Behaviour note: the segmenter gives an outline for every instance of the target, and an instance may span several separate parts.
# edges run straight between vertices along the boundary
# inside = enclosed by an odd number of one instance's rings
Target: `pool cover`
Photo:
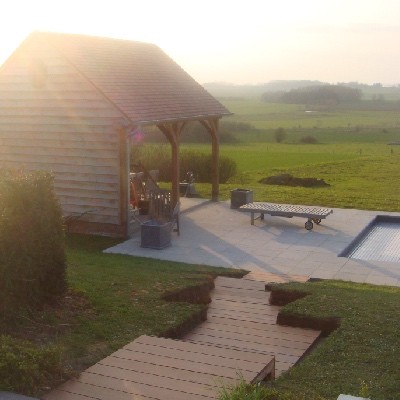
[[[386,217],[378,216],[356,240],[351,246],[344,256],[351,258],[366,260],[371,260],[393,262],[400,262],[400,218],[392,217]]]

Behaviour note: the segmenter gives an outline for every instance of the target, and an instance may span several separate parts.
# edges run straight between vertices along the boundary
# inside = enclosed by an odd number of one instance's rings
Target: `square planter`
[[[253,201],[253,191],[248,189],[233,189],[235,190],[231,190],[231,209],[236,209],[243,205],[254,202]]]
[[[141,225],[141,247],[148,248],[158,249],[162,249],[171,245],[171,236],[172,226],[171,222],[162,223],[154,220],[149,220]]]

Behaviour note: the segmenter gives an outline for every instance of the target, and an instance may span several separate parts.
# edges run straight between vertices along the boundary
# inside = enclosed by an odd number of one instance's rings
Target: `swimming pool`
[[[379,261],[396,262],[400,263],[400,217],[378,215],[356,238],[339,256],[363,260],[372,260]]]

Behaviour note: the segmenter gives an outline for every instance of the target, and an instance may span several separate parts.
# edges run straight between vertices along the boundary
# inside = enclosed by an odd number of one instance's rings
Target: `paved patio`
[[[241,268],[252,271],[265,271],[276,274],[306,275],[312,278],[335,279],[366,283],[400,286],[400,263],[356,260],[338,256],[376,215],[393,215],[400,216],[400,213],[394,213],[348,209],[337,209],[325,220],[311,231],[304,230],[304,218],[288,218],[266,216],[264,221],[257,220],[254,226],[250,226],[250,214],[230,209],[230,202],[211,202],[200,199],[182,198],[181,235],[173,234],[172,246],[161,250],[140,248],[140,231],[132,238],[105,251],[111,253],[118,253],[167,260],[226,267]]]

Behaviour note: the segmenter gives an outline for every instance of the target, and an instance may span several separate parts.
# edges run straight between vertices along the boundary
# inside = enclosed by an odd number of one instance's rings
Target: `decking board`
[[[316,331],[277,325],[276,321],[280,308],[269,304],[269,293],[265,292],[265,284],[272,282],[285,282],[291,280],[305,281],[306,277],[280,276],[267,273],[251,273],[241,279],[218,277],[215,281],[215,288],[211,293],[212,302],[208,310],[208,319],[180,340],[154,337],[143,335],[86,370],[77,378],[67,382],[43,397],[46,400],[133,400],[202,400],[215,399],[218,389],[224,385],[231,385],[241,379],[251,382],[262,380],[271,375],[279,376],[293,366],[319,337],[320,332]]]
[[[299,341],[280,337],[277,335],[271,335],[269,331],[246,332],[243,330],[240,332],[233,330],[229,327],[218,325],[210,324],[210,327],[204,326],[196,330],[196,334],[200,334],[204,336],[219,336],[231,339],[256,342],[263,344],[269,344],[277,346],[300,349],[305,351],[315,341],[313,340]]]
[[[219,329],[220,326],[227,327],[233,332],[245,332],[252,333],[255,335],[264,335],[266,323],[260,322],[243,321],[239,319],[235,319],[213,316],[214,317],[208,316],[207,321],[203,321],[203,326],[212,325],[213,329]],[[284,338],[289,340],[307,343],[312,342],[319,336],[319,332],[313,331],[315,330],[290,327],[286,326],[269,324],[267,333],[272,337]]]
[[[185,336],[184,340],[217,346],[244,350],[248,352],[256,352],[260,354],[274,354],[276,361],[275,367],[277,376],[292,367],[314,343],[318,339],[320,332],[276,325],[276,321],[280,308],[269,304],[269,293],[265,292],[265,284],[273,282],[280,283],[287,282],[291,280],[302,282],[306,281],[307,277],[279,275],[260,272],[252,272],[240,279],[218,277],[215,282],[215,288],[211,294],[212,300],[208,310],[208,319],[203,323]]]
[[[159,365],[164,361],[160,361],[161,356],[157,357],[157,364],[149,363],[144,361],[133,363],[131,359],[122,359],[118,357],[110,356],[98,363],[99,365],[108,367],[119,368],[140,373],[145,373],[157,376],[167,377],[174,379],[178,375],[180,379],[209,385],[213,380],[217,380],[222,377],[226,380],[235,381],[237,377],[237,370],[241,367],[237,364],[236,368],[197,363],[193,362],[188,372],[186,369],[187,363],[181,360],[176,359],[171,362],[171,359],[165,357],[164,360],[170,361],[167,365]],[[252,375],[252,373],[241,369],[242,374],[246,377]],[[193,374],[194,371],[196,375]]]

